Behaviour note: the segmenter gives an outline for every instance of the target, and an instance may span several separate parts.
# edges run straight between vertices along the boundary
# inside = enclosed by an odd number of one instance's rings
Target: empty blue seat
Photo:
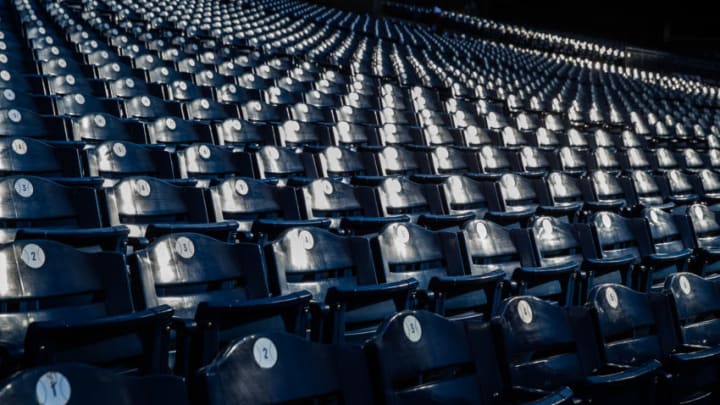
[[[174,309],[176,344],[175,371],[182,375],[210,362],[218,353],[234,339],[259,331],[280,330],[304,336],[306,331],[306,317],[310,294],[302,291],[287,295],[270,298],[266,278],[265,264],[260,247],[256,244],[229,244],[201,234],[183,233],[175,233],[158,238],[145,248],[130,255],[128,259],[138,307],[144,309],[166,304]]]
[[[661,364],[655,359],[640,359],[632,364],[618,363],[610,361],[602,362],[599,347],[596,341],[590,316],[579,308],[567,309],[535,297],[521,296],[508,299],[502,303],[492,323],[498,340],[500,362],[503,373],[507,373],[509,384],[518,389],[532,392],[536,390],[553,390],[569,385],[579,398],[601,403],[630,403],[634,401],[651,403],[660,398],[656,393],[656,373]]]
[[[134,312],[124,255],[113,252],[87,253],[51,240],[25,240],[3,245],[0,249],[3,259],[0,265],[9,275],[6,292],[0,298],[3,322],[0,332],[2,337],[0,366],[5,374],[17,365],[32,365],[71,361],[79,361],[142,373],[163,373],[167,371],[167,338],[172,309],[166,306]]]
[[[340,236],[319,228],[302,227],[288,229],[275,240],[267,243],[265,249],[271,293],[286,294],[306,290],[312,293],[314,302],[312,315],[313,328],[317,338],[328,341],[341,342],[346,340],[357,343],[368,337],[384,317],[411,306],[411,297],[418,283],[408,275],[381,282],[374,269],[368,240],[360,237]]]
[[[360,351],[334,345],[314,343],[293,335],[268,332],[260,332],[236,341],[218,356],[214,362],[200,370],[197,378],[199,385],[195,401],[208,404],[247,403],[277,404],[296,403],[326,403],[363,404],[371,402],[363,359]]]
[[[660,360],[663,364],[663,369],[666,373],[660,374],[659,394],[667,396],[671,403],[702,403],[707,401],[714,402],[716,398],[718,363],[720,356],[720,347],[707,348],[683,344],[677,339],[677,331],[673,324],[674,318],[668,297],[662,294],[642,293],[621,285],[605,284],[592,289],[588,298],[588,306],[591,310],[601,347],[603,363],[630,366],[637,366],[653,360]]]
[[[39,366],[22,371],[3,381],[0,391],[0,400],[4,403],[24,403],[34,398],[40,403],[75,403],[80,404],[103,403],[109,405],[151,405],[166,401],[179,405],[188,404],[186,383],[179,377],[167,375],[139,376],[120,375],[110,371],[87,365],[76,363],[65,363],[49,366]]]
[[[175,185],[160,179],[141,176],[123,178],[111,187],[104,189],[104,194],[109,224],[113,226],[123,225],[130,229],[130,242],[135,248],[147,245],[152,238],[166,233],[187,231],[204,233],[216,237],[221,240],[229,240],[236,229],[236,224],[228,221],[220,222],[211,222],[209,204],[202,189],[189,186]]]

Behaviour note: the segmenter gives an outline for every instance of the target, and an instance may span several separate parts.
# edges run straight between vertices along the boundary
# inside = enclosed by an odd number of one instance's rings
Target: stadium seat
[[[719,288],[716,282],[704,279],[694,273],[677,273],[666,278],[663,291],[671,297],[673,302],[673,310],[675,318],[675,324],[679,329],[678,334],[681,344],[707,347],[720,347],[720,326],[717,314]]]
[[[189,186],[175,185],[160,179],[141,176],[125,177],[111,187],[104,189],[104,194],[108,220],[111,226],[123,225],[130,229],[129,242],[136,249],[147,245],[154,237],[173,232],[197,232],[204,233],[225,241],[230,240],[237,227],[235,223],[229,221],[217,222],[210,222],[209,204],[202,189]]]
[[[580,308],[565,309],[553,303],[529,296],[518,296],[504,301],[493,319],[493,327],[498,343],[500,363],[512,386],[529,392],[540,390],[550,391],[569,386],[578,397],[600,403],[633,402],[652,402],[661,397],[656,396],[656,374],[661,364],[655,359],[640,359],[629,367],[625,364],[608,361],[603,363],[600,356],[600,349],[596,341],[590,316]]]
[[[306,227],[290,228],[265,246],[265,254],[268,265],[268,276],[271,292],[275,294],[288,294],[304,290],[310,291],[313,296],[312,317],[314,338],[324,341],[339,342],[345,341],[359,343],[371,335],[376,327],[386,316],[410,307],[417,283],[409,274],[382,281],[375,272],[368,240],[360,237],[339,236],[322,229]]]
[[[119,375],[110,371],[79,363],[63,363],[49,366],[39,366],[21,371],[4,381],[0,393],[0,400],[4,403],[23,403],[33,398],[40,404],[59,403],[75,403],[79,404],[102,403],[110,405],[151,405],[164,401],[179,405],[189,404],[186,393],[187,387],[182,378],[168,375],[138,376]]]
[[[311,297],[308,292],[300,291],[292,294],[270,298],[265,276],[265,266],[260,247],[256,244],[229,244],[201,234],[183,233],[175,233],[158,238],[143,249],[135,252],[128,257],[133,286],[136,293],[136,303],[139,308],[151,308],[160,305],[173,307],[176,351],[175,372],[182,376],[208,363],[233,340],[258,331],[280,330],[304,336],[306,327],[306,312]]]
[[[477,317],[487,317],[494,304],[494,300],[498,295],[498,284],[502,279],[502,274],[491,272],[483,274],[465,272],[455,233],[449,232],[431,231],[411,223],[391,223],[371,238],[372,250],[376,270],[379,280],[386,283],[397,282],[411,277],[417,280],[419,290],[418,303],[438,313],[458,318]]]
[[[2,245],[2,268],[9,275],[7,289],[0,300],[3,314],[2,338],[0,366],[5,374],[21,367],[69,361],[79,361],[142,374],[167,373],[168,355],[168,329],[173,310],[166,306],[149,308],[143,311],[134,312],[124,255],[116,252],[103,252],[87,253],[51,240],[26,240]]]
[[[472,333],[466,333],[464,325],[425,311],[404,311],[386,320],[378,330],[377,336],[367,342],[365,348],[372,377],[374,402],[380,404],[443,403],[520,403],[526,401],[540,404],[569,403],[573,392],[564,387],[555,392],[520,393],[504,385],[499,376],[495,353],[491,347],[469,343],[468,336],[474,337],[479,342],[490,334],[485,330],[472,328]]]
[[[355,349],[311,342],[296,336],[280,333],[264,332],[250,335],[234,342],[217,357],[215,361],[198,372],[199,387],[196,396],[196,402],[205,404],[248,403],[278,404],[309,401],[314,402],[337,401],[347,404],[362,404],[371,402],[362,353]]]
[[[603,362],[613,364],[636,367],[649,361],[658,360],[662,362],[665,373],[660,375],[659,394],[668,399],[670,403],[702,403],[706,401],[712,402],[717,394],[716,377],[720,348],[707,348],[683,344],[678,340],[669,299],[666,295],[650,293],[641,293],[624,286],[613,284],[596,286],[590,293],[587,304],[591,311],[601,345]]]

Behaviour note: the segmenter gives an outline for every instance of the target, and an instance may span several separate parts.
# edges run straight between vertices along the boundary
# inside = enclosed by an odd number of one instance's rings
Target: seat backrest
[[[378,175],[386,176],[405,175],[410,175],[419,172],[419,164],[414,152],[400,146],[387,146],[375,153]]]
[[[75,148],[54,146],[45,142],[31,138],[1,137],[0,142],[0,175],[10,175],[25,174],[41,176],[72,177],[80,177],[82,172],[78,152]]]
[[[552,172],[547,177],[546,181],[549,199],[551,199],[552,205],[560,207],[572,206],[583,202],[583,195],[578,183],[577,179],[563,172]]]
[[[250,232],[253,220],[268,218],[300,219],[295,193],[288,189],[278,187],[265,181],[242,177],[244,178],[229,178],[216,185],[210,187],[210,192],[215,220],[235,220],[240,222],[238,230]]]
[[[655,253],[662,254],[668,254],[677,253],[683,251],[686,247],[680,231],[671,214],[665,211],[655,208],[648,208],[643,210],[643,216],[648,226],[652,245],[652,249]]]
[[[617,158],[617,154],[615,150],[609,148],[603,147],[597,147],[591,155],[593,159],[592,163],[596,169],[615,173],[620,171],[620,164]]]
[[[147,125],[148,138],[150,143],[159,144],[181,144],[204,143],[209,143],[213,142],[212,136],[209,127],[196,123],[195,124],[179,118],[164,116],[155,120],[151,123]]]
[[[482,403],[480,383],[470,347],[462,324],[425,311],[403,311],[386,320],[378,329],[377,335],[364,346],[367,355],[375,390],[375,402],[386,404],[415,403]]]
[[[479,166],[477,170],[484,173],[505,173],[511,170],[511,166],[507,155],[501,150],[492,146],[486,145],[481,147],[480,151],[476,155],[479,162]]]
[[[714,171],[709,169],[703,169],[698,172],[698,177],[700,178],[700,182],[702,189],[705,193],[715,193],[720,192],[720,175]]]
[[[590,183],[592,197],[595,201],[608,202],[625,201],[625,194],[617,178],[605,171],[599,170],[590,173],[588,180]]]
[[[717,347],[720,341],[720,284],[713,280],[707,280],[695,274],[689,273],[678,273],[668,276],[665,281],[664,292],[670,295],[673,299],[675,313],[683,344]]]
[[[590,291],[586,305],[591,309],[604,353],[604,362],[625,365],[637,365],[653,359],[663,359],[668,352],[669,342],[666,336],[667,327],[671,326],[671,310],[664,295],[639,292],[618,284],[603,284],[595,287]]]
[[[432,278],[437,276],[462,275],[464,271],[459,261],[459,252],[454,250],[452,244],[444,239],[445,234],[431,231],[411,223],[392,223],[385,226],[383,230],[372,238],[373,255],[380,282],[392,282],[415,278],[419,283],[419,289],[427,289]]]
[[[520,168],[523,172],[532,173],[544,173],[548,172],[550,168],[550,164],[547,158],[539,148],[528,146],[521,148],[518,154]]]
[[[510,280],[515,269],[520,266],[520,258],[516,247],[507,229],[488,220],[477,219],[468,222],[461,231],[460,235],[461,241],[460,245],[465,259],[472,274],[483,274],[497,270],[503,270],[506,274],[506,278]]]
[[[186,233],[177,233],[160,237],[144,249],[134,252],[128,259],[130,265],[132,280],[138,294],[136,302],[141,302],[143,307],[148,308],[166,304],[173,308],[177,317],[193,319],[198,304],[204,302],[217,302],[255,299],[267,297],[269,292],[265,279],[265,265],[259,245],[249,243],[229,244],[205,235]]]
[[[126,177],[112,187],[105,190],[110,225],[126,225],[130,230],[130,237],[143,237],[148,225],[156,223],[208,223],[209,219],[208,209],[202,188],[176,186],[160,179],[142,176]]]
[[[630,177],[638,203],[647,206],[657,206],[661,205],[665,202],[659,186],[655,178],[645,171],[640,170],[636,170],[630,173]]]
[[[631,227],[630,220],[622,217],[618,214],[607,212],[599,212],[592,215],[589,219],[588,223],[591,228],[594,241],[600,257],[608,259],[617,258],[628,255],[640,257],[637,238]]]
[[[666,172],[665,177],[668,182],[669,193],[674,196],[684,196],[694,194],[696,190],[691,181],[689,176],[680,170],[674,169]]]
[[[475,213],[477,218],[482,218],[488,210],[488,203],[486,195],[486,189],[482,183],[461,175],[449,175],[446,180],[441,183],[439,187],[441,194],[441,198],[444,209],[448,214],[465,213],[470,212]]]
[[[110,370],[106,370],[79,363],[66,363],[28,369],[18,373],[6,380],[0,388],[0,402],[9,404],[14,403],[24,403],[34,398],[42,404],[86,403],[102,403],[108,405],[153,405],[166,401],[178,405],[188,404],[186,384],[181,377],[165,375],[143,376],[143,377],[123,375]]]
[[[29,318],[35,321],[92,319],[110,315],[126,314],[133,311],[130,289],[125,267],[125,260],[122,254],[111,252],[88,253],[57,242],[46,240],[24,240],[0,246],[0,267],[8,277],[0,295],[0,311],[3,322],[0,328],[3,344],[22,347]]]
[[[249,121],[245,121],[235,118],[230,118],[216,124],[215,129],[218,141],[221,144],[236,146],[259,145],[271,144],[275,143],[273,126],[271,124],[259,123],[254,123]]]
[[[327,179],[318,179],[301,188],[302,202],[306,218],[330,218],[334,223],[330,226],[337,227],[341,218],[351,216],[362,216],[364,212],[363,208],[355,193],[355,187],[337,180]]]
[[[367,169],[360,153],[346,148],[334,146],[330,146],[315,155],[315,166],[317,170],[316,176],[321,177],[341,177],[345,178],[367,174]]]
[[[100,142],[113,140],[140,143],[147,143],[144,127],[140,124],[132,125],[129,120],[120,119],[109,114],[101,113],[87,114],[73,123],[73,138],[75,141],[94,142]]]
[[[265,254],[268,265],[268,276],[272,293],[281,294],[304,290],[311,292],[315,300],[323,301],[329,288],[336,286],[347,288],[362,284],[376,284],[377,282],[367,241],[361,238],[339,236],[323,229],[307,227],[290,228],[281,234],[277,239],[268,243],[265,248]]]
[[[126,141],[107,141],[86,150],[88,160],[89,174],[93,176],[99,176],[107,178],[120,178],[135,175],[142,175],[170,179],[174,178],[172,157],[170,153],[164,150],[152,149]]]
[[[578,382],[588,373],[590,364],[584,364],[580,351],[577,331],[569,314],[568,310],[554,303],[530,296],[519,296],[504,300],[492,321],[502,351],[501,358],[506,361],[510,385],[541,389],[551,389]]]
[[[707,206],[703,204],[694,204],[686,208],[686,214],[689,218],[696,243],[699,247],[703,248],[712,247],[717,245],[717,240],[720,236],[720,222],[717,218],[715,213]]]
[[[422,189],[422,185],[414,182],[406,177],[401,176],[399,177],[386,177],[375,189],[377,196],[378,211],[379,216],[386,216],[403,215],[416,216],[420,214],[429,212],[430,208],[429,204]]]
[[[334,138],[334,143],[339,146],[341,145],[354,146],[365,145],[375,140],[376,133],[372,127],[341,121],[336,123],[332,129],[332,133]]]
[[[41,227],[64,228],[86,228],[101,227],[102,225],[97,195],[93,189],[77,186],[69,187],[41,177],[21,176],[11,176],[0,179],[0,228],[22,228]]]
[[[251,167],[242,159],[238,153],[233,153],[231,149],[206,143],[193,144],[177,152],[179,170],[181,178],[219,178],[251,174]]]
[[[509,212],[515,212],[533,210],[537,208],[539,204],[539,200],[536,191],[531,182],[526,178],[512,173],[508,173],[501,176],[499,180],[495,183],[499,200],[502,205],[504,211]]]
[[[583,263],[583,253],[576,233],[572,225],[561,221],[554,217],[541,216],[534,219],[531,223],[528,229],[535,252],[537,256],[535,265],[541,267],[558,265],[572,262],[577,263]]]
[[[563,146],[557,150],[558,168],[565,172],[570,173],[584,174],[587,169],[587,158],[584,152],[568,146]]]
[[[337,403],[350,404],[369,403],[366,370],[362,356],[355,355],[351,350],[328,344],[313,343],[296,336],[282,333],[263,333],[248,336],[238,340],[219,355],[213,363],[199,370],[199,402],[211,405],[231,403],[252,403],[275,404],[302,403],[329,404]]]
[[[430,174],[446,175],[455,174],[460,174],[468,172],[468,166],[462,151],[456,148],[444,146],[438,146],[429,152],[429,160],[431,164],[430,170]]]
[[[285,178],[293,176],[305,176],[305,168],[298,154],[295,153],[293,149],[267,145],[256,152],[255,156],[257,163],[257,172],[254,177],[263,179],[268,178]]]
[[[650,163],[643,149],[639,148],[628,148],[625,153],[627,160],[627,169],[632,170],[646,170],[650,169]]]

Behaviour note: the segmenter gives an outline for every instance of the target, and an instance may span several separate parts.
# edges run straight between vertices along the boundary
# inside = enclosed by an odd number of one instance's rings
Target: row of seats
[[[641,293],[617,284],[603,284],[592,289],[587,305],[565,309],[534,297],[520,296],[505,300],[491,322],[455,321],[424,311],[403,311],[388,317],[362,346],[314,343],[283,332],[259,332],[233,341],[214,360],[192,377],[198,384],[189,394],[196,403],[220,404],[229,402],[284,403],[299,401],[394,404],[415,402],[450,403],[512,403],[565,404],[589,401],[596,403],[663,403],[716,402],[718,394],[718,362],[720,358],[716,313],[720,292],[718,284],[688,273],[678,273],[667,280],[662,293]],[[71,395],[88,402],[106,393],[109,404],[154,403],[162,396],[181,404],[187,402],[185,387],[181,379],[165,376],[127,377],[81,365],[59,364],[30,369],[13,376],[0,391],[0,399],[18,401],[36,394],[39,402],[68,401]]]
[[[498,147],[487,145],[471,148],[449,145],[362,145],[354,149],[334,146],[322,146],[313,142],[320,134],[312,132],[312,139],[294,139],[300,146],[248,146],[241,150],[201,143],[192,143],[186,146],[172,147],[167,144],[143,145],[125,141],[108,141],[91,146],[72,143],[49,143],[31,138],[7,137],[0,140],[0,151],[5,158],[0,171],[4,175],[28,174],[49,177],[93,177],[119,178],[134,175],[147,175],[164,178],[205,178],[235,176],[262,178],[286,178],[291,176],[322,177],[382,176],[419,174],[436,175],[463,174],[478,177],[514,172],[529,177],[546,177],[549,172],[557,171],[580,177],[590,171],[601,170],[616,174],[640,171],[665,173],[673,171],[699,175],[704,187],[712,189],[712,179],[720,167],[720,148],[701,153],[689,148],[677,154],[666,148],[658,148],[650,154],[638,146],[620,150],[607,147],[587,148],[577,145],[550,148],[524,145]],[[353,132],[367,141],[364,132]]]
[[[639,291],[658,290],[671,275],[691,269],[713,280],[720,260],[714,248],[719,236],[716,215],[704,205],[693,205],[685,215],[671,216],[662,210],[647,210],[642,218],[628,219],[612,213],[598,212],[589,223],[571,225],[551,217],[537,217],[528,228],[509,230],[486,220],[473,220],[463,227],[432,231],[412,223],[390,222],[378,232],[364,236],[341,236],[318,227],[293,227],[263,243],[229,243],[201,234],[177,233],[156,237],[154,241],[126,257],[131,270],[127,279],[125,254],[109,251],[89,253],[49,240],[19,240],[4,247],[9,253],[5,273],[14,274],[1,301],[7,313],[25,317],[28,312],[39,311],[49,319],[75,320],[74,313],[87,320],[90,312],[70,312],[73,307],[89,305],[96,317],[127,314],[137,309],[158,327],[144,331],[161,334],[145,343],[167,344],[163,324],[174,310],[177,347],[176,371],[182,374],[207,362],[215,354],[224,335],[277,327],[322,341],[356,341],[364,339],[382,317],[406,308],[426,308],[454,318],[489,318],[505,295],[530,294],[543,297],[566,307],[587,301],[594,285],[615,281]],[[3,361],[7,368],[24,358],[32,362],[45,351],[62,350],[42,343],[43,334],[63,336],[51,322],[50,330],[33,339],[36,327],[17,324],[0,333],[11,349],[4,351],[17,362]],[[136,324],[122,316],[108,324],[87,325],[87,339],[98,339],[115,329],[114,324]],[[163,357],[148,356],[140,370],[163,370]],[[696,232],[693,244],[681,230]],[[63,273],[46,269],[69,266]],[[24,274],[22,268],[42,271]],[[63,342],[73,348],[77,340]]]

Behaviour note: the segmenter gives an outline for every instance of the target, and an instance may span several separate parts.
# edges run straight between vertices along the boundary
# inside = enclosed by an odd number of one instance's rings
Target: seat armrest
[[[475,213],[469,212],[468,213],[454,214],[445,214],[441,215],[431,214],[422,214],[418,219],[418,224],[426,227],[432,230],[436,230],[453,227],[461,227],[462,225],[476,217]]]
[[[387,224],[395,222],[409,222],[411,218],[406,215],[396,215],[398,216],[382,217],[373,217],[351,216],[343,218],[340,223],[340,228],[351,230],[354,235],[365,235],[381,231]]]
[[[352,310],[358,308],[389,300],[394,300],[401,309],[408,302],[418,286],[417,280],[410,278],[410,279],[389,283],[374,285],[362,285],[351,288],[335,287],[329,288],[326,297],[325,302],[331,309],[338,306],[341,306],[348,310]]]
[[[603,258],[585,258],[581,267],[585,270],[605,272],[628,267],[636,263],[636,257],[632,255],[626,255],[615,258],[611,258],[607,259]]]
[[[436,294],[441,294],[447,296],[451,296],[458,295],[474,291],[492,289],[496,289],[499,283],[503,281],[505,277],[505,272],[501,270],[497,270],[486,274],[478,275],[451,276],[433,277],[429,284],[428,289]]]
[[[624,383],[632,381],[642,377],[654,375],[655,371],[660,369],[662,365],[659,361],[653,360],[636,367],[622,367],[618,369],[612,370],[605,369],[603,374],[598,374],[585,377],[584,383],[594,387],[606,385]]]

